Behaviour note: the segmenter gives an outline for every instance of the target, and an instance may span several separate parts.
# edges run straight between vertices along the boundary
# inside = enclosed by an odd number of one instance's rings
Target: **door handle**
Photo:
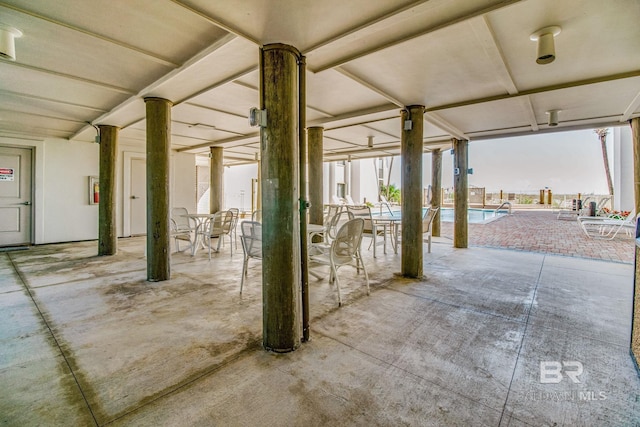
[[[26,201],[20,204],[24,205],[28,206],[32,204],[31,203],[30,201]]]
[[[130,199],[137,199],[138,197],[134,195],[130,197],[132,198]]]

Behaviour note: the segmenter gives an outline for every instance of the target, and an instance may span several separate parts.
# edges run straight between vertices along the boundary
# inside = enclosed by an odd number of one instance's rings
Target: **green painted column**
[[[114,126],[103,125],[99,125],[100,139],[100,168],[99,175],[100,197],[98,209],[99,213],[98,255],[115,255],[117,251],[116,196],[116,174],[117,164],[118,128]]]
[[[223,207],[224,176],[223,153],[223,148],[219,147],[210,147],[210,213],[215,213],[221,211]]]
[[[169,189],[171,114],[172,103],[166,99],[158,98],[145,98],[146,110],[146,129],[147,139],[146,144],[147,226],[147,280],[155,282],[170,279],[170,238]]]
[[[323,207],[323,135],[324,127],[310,127],[308,131],[309,161],[309,198],[311,203],[309,221],[310,223],[322,225],[324,220]]]
[[[431,192],[431,206],[435,208],[437,207],[441,207],[442,183],[442,153],[440,149],[435,149],[431,151],[432,157],[432,169]],[[438,211],[432,222],[432,236],[439,237],[441,230],[441,213]]]
[[[298,71],[299,51],[291,46],[280,44],[269,44],[260,49],[261,107],[267,114],[267,124],[261,130],[261,149],[263,261],[262,267],[263,289],[263,345],[265,349],[277,352],[294,351],[301,343],[301,279],[299,185],[299,94]]]
[[[401,113],[401,124],[402,128],[401,141],[401,158],[402,164],[401,187],[402,231],[401,274],[406,277],[419,278],[423,276],[423,243],[422,220],[422,176],[424,107],[420,105],[413,105],[405,108]]]
[[[454,154],[454,244],[454,248],[468,248],[468,151],[468,141],[464,140],[452,139]]]

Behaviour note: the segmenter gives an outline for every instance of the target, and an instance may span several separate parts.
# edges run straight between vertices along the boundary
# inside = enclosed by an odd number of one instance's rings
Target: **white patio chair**
[[[422,219],[422,228],[423,234],[427,241],[428,253],[431,253],[432,233],[432,224],[435,217],[440,207],[429,207],[424,211]],[[399,228],[396,230],[397,240],[396,244],[400,244],[401,240],[401,222],[395,226]]]
[[[352,214],[354,218],[362,218],[364,221],[363,235],[371,237],[371,242],[369,246],[369,250],[373,245],[373,257],[376,258],[376,247],[378,244],[377,239],[381,237],[383,245],[383,251],[386,255],[387,239],[387,233],[388,225],[385,223],[376,224],[372,216],[370,207],[366,206],[347,206],[347,210]]]
[[[440,207],[430,207],[423,216],[423,234],[425,234],[428,242],[428,253],[431,253],[432,235],[432,224],[435,217]]]
[[[239,218],[239,209],[237,208],[230,208],[228,209],[233,215],[233,220],[231,226],[231,230],[230,235],[235,246],[236,251],[237,249],[237,226]]]
[[[262,225],[256,221],[243,221],[241,224],[241,243],[244,254],[243,267],[241,280],[240,293],[242,293],[244,280],[247,275],[247,272],[249,259],[255,259],[262,260],[262,236],[261,229]]]
[[[202,240],[207,244],[209,251],[209,260],[211,260],[212,240],[217,238],[218,240],[215,252],[219,252],[224,236],[229,236],[230,242],[230,246],[231,256],[233,253],[233,247],[231,239],[231,229],[233,221],[233,213],[230,211],[219,211],[201,227],[202,231]]]
[[[192,248],[194,244],[195,231],[197,226],[195,219],[187,217],[188,213],[187,209],[183,207],[176,207],[171,210],[170,223],[170,235],[174,240],[176,251],[179,252]],[[184,241],[188,242],[188,246],[184,249],[180,250],[180,241]]]
[[[330,270],[329,283],[335,282],[338,298],[338,306],[342,304],[340,289],[340,285],[337,270],[341,267],[347,265],[352,265],[359,274],[360,267],[364,272],[368,296],[370,292],[369,280],[365,265],[362,261],[360,253],[360,247],[364,225],[364,220],[361,218],[354,218],[343,224],[337,232],[336,237],[331,244],[329,253],[310,257],[310,268],[309,273],[319,279],[326,277],[313,270],[313,266],[324,265],[330,265]]]
[[[336,239],[337,232],[341,225],[353,218],[353,214],[350,211],[339,209],[330,209],[324,221],[325,230],[323,234],[324,239],[320,242],[310,242],[309,247],[309,255],[314,255],[328,253],[330,249],[332,241]],[[329,218],[332,212],[333,216]]]

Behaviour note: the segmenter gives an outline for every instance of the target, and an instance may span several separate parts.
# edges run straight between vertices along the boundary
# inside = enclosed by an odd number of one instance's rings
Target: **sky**
[[[601,147],[599,139],[593,130],[582,130],[496,139],[492,140],[471,141],[469,145],[469,167],[473,169],[473,174],[469,176],[469,185],[487,188],[487,192],[503,190],[507,192],[526,193],[536,193],[547,186],[555,194],[583,193],[608,194]],[[443,188],[453,187],[453,157],[448,150],[443,153]],[[614,159],[610,145],[609,152],[610,162]],[[613,133],[609,132],[608,141],[612,141]],[[425,165],[430,176],[430,165]],[[430,155],[425,160],[430,162]]]

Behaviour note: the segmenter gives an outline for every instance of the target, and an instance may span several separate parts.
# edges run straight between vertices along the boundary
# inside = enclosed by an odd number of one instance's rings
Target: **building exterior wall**
[[[89,204],[89,176],[99,176],[99,148],[97,144],[56,139],[32,140],[8,138],[0,138],[0,145],[33,148],[33,184],[32,214],[33,218],[32,239],[35,244],[41,244],[98,239],[98,205]],[[174,204],[195,208],[195,162],[193,154],[173,153],[171,163],[171,189]],[[117,194],[116,212],[118,236],[123,236],[123,152],[138,152],[142,158],[146,154],[143,146],[128,146],[122,143],[119,147],[116,184]]]

